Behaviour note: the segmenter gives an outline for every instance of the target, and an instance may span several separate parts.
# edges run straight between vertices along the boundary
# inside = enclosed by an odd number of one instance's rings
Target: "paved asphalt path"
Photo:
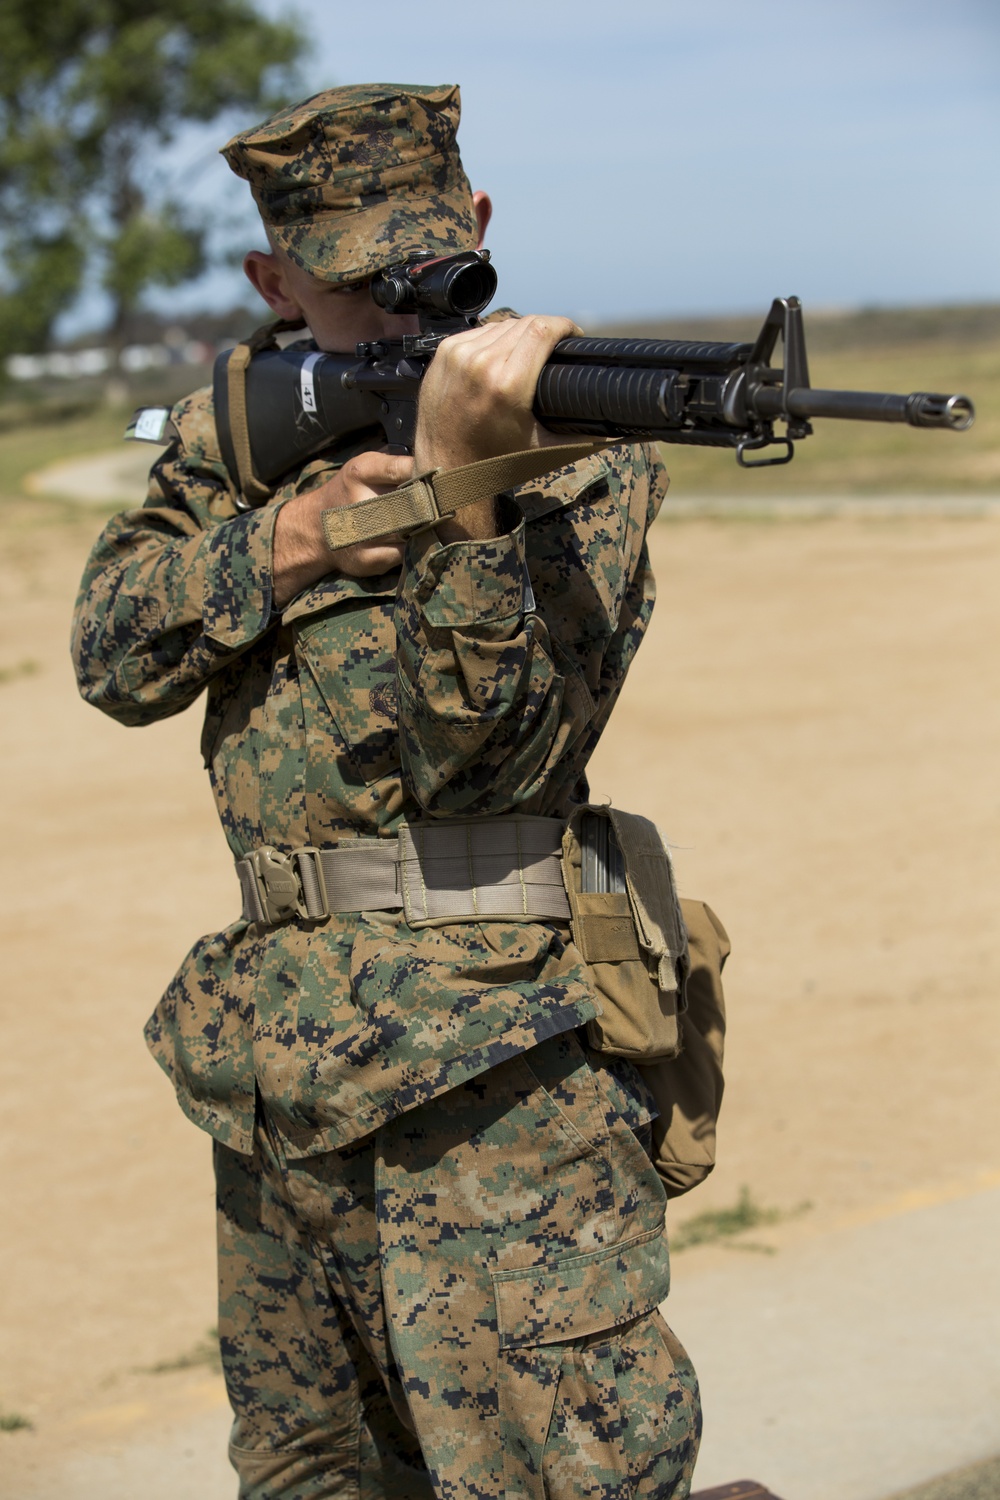
[[[703,1387],[706,1427],[696,1478],[696,1488],[744,1477],[757,1478],[785,1500],[877,1500],[1000,1452],[1000,1297],[997,1292],[1000,1187],[968,1197],[818,1237],[769,1257],[731,1251],[732,1264],[688,1278],[678,1256],[668,1319],[694,1357]]]
[[[911,1500],[996,1500],[1000,1493],[1000,1462],[985,1463],[1000,1453],[1000,1300],[996,1291],[997,1247],[1000,1242],[1000,1188],[807,1239],[767,1256],[731,1250],[712,1269],[685,1269],[685,1256],[678,1256],[667,1315],[700,1369],[707,1426],[695,1482],[700,1489],[740,1478],[756,1478],[784,1500],[881,1500],[916,1488]],[[149,1437],[80,1452],[15,1496],[0,1486],[3,1500],[230,1500],[236,1488],[224,1454],[229,1421],[220,1385],[208,1383],[204,1410]]]

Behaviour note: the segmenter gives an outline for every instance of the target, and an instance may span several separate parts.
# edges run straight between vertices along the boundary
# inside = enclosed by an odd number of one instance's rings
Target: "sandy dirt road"
[[[674,1217],[732,1204],[745,1184],[758,1201],[793,1215],[766,1234],[777,1248],[918,1203],[942,1201],[1000,1181],[996,910],[1000,879],[1000,703],[996,690],[1000,613],[1000,524],[992,519],[661,524],[653,532],[660,596],[654,625],[592,771],[593,792],[653,815],[674,843],[683,889],[710,900],[731,930],[729,1082],[718,1173]],[[45,1482],[68,1456],[121,1454],[123,1475],[152,1432],[219,1411],[222,1384],[197,1353],[214,1316],[209,1140],[185,1122],[142,1043],[141,1025],[190,941],[232,916],[235,888],[197,754],[197,711],[140,732],[122,730],[77,701],[65,649],[73,591],[97,521],[84,516],[37,529],[28,507],[3,518],[0,564],[0,757],[4,836],[0,850],[2,1231],[0,1417],[20,1415],[34,1428],[0,1432],[0,1497],[60,1494]],[[677,1257],[676,1276],[693,1278],[731,1252],[713,1248]]]

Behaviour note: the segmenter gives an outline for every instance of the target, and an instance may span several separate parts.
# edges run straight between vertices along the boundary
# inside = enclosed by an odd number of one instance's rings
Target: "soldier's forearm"
[[[334,565],[334,555],[325,543],[320,522],[321,511],[315,500],[316,492],[288,500],[281,506],[275,524],[272,567],[272,589],[275,608],[282,609],[298,594],[330,572]]]

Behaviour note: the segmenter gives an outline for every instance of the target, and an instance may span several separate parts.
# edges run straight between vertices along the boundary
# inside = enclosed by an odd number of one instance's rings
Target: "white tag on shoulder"
[[[142,441],[157,444],[165,444],[172,435],[170,420],[171,411],[169,407],[158,406],[137,409],[125,432],[126,440]]]

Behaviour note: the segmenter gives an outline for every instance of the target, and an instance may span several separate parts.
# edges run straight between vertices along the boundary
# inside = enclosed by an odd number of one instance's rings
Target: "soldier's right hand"
[[[280,508],[275,525],[272,572],[274,603],[280,609],[305,588],[332,571],[355,577],[375,576],[401,565],[404,546],[401,538],[387,537],[334,550],[329,549],[322,534],[321,517],[323,510],[345,506],[397,488],[413,477],[413,457],[376,450],[355,455],[322,486],[285,502]]]

